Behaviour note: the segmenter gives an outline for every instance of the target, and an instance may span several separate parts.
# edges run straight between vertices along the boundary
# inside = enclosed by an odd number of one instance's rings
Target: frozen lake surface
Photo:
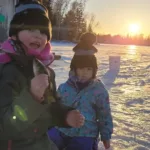
[[[112,112],[114,123],[114,133],[112,137],[112,146],[114,150],[150,150],[150,47],[139,46],[107,45],[95,45],[98,49],[97,58],[99,64],[98,73],[97,77],[101,79],[105,84],[110,93],[111,105]],[[72,47],[73,49],[74,44],[70,43],[58,42],[52,42],[53,52],[62,56],[61,60],[55,61],[52,65],[56,73],[56,77],[57,87],[61,83],[67,80],[68,76],[70,62],[73,55]],[[120,66],[120,71],[113,70],[109,70],[109,56],[120,56],[120,61],[116,65]],[[102,146],[100,141],[99,145],[100,149],[103,150]]]

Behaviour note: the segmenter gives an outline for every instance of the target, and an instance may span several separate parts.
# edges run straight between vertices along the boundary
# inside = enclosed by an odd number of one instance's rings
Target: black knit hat
[[[41,33],[43,33],[47,35],[49,41],[51,38],[51,23],[48,16],[48,12],[46,8],[40,2],[36,0],[19,0],[19,2],[16,6],[16,10],[14,15],[10,23],[9,34],[10,37],[15,35],[15,37],[18,33],[19,32],[26,29],[29,30],[33,30],[37,29],[41,31]]]
[[[90,67],[91,67],[96,71],[97,69],[97,60],[95,54],[97,51],[97,50],[93,45],[96,40],[96,36],[92,33],[85,33],[81,35],[80,41],[73,49],[73,50],[75,53],[72,59],[70,67],[72,71],[73,70],[77,68]],[[96,72],[94,73],[96,74]]]

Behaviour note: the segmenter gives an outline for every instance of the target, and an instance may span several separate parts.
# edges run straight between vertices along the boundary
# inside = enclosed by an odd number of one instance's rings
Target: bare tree
[[[84,32],[86,31],[86,21],[84,12],[85,6],[85,2],[87,1],[83,0],[77,1],[76,0],[72,2],[71,5],[70,9],[66,14],[63,19],[63,25],[69,28],[70,32],[70,38],[73,40],[77,40],[80,35]]]
[[[64,16],[67,11],[71,1],[69,0],[54,0],[53,3],[53,13],[56,17],[56,25],[58,28],[58,33],[57,38],[59,41],[59,36],[60,32],[61,24]]]
[[[95,29],[100,26],[99,21],[96,21],[96,19],[95,14],[90,14],[90,16],[88,18],[89,21],[87,22],[89,22],[87,27],[87,31],[90,32],[94,32],[94,28]]]

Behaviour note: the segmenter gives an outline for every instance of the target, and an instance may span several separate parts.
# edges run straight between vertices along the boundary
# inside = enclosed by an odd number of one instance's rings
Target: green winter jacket
[[[34,57],[20,56],[15,55],[17,56],[13,56],[12,61],[8,63],[4,64],[0,64],[0,150],[52,150],[51,145],[46,134],[47,130],[54,126],[58,126],[67,127],[69,126],[65,123],[66,115],[72,108],[67,107],[60,104],[58,100],[50,104],[46,103],[46,99],[42,104],[35,101],[29,91],[30,83],[31,79],[34,77],[33,68],[33,63]],[[55,75],[52,69],[51,70],[47,69],[47,74],[50,74],[53,85],[53,93],[56,97],[55,80]]]

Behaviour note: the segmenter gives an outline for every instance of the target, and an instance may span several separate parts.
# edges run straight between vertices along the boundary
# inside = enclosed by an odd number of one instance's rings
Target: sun
[[[135,35],[139,33],[140,31],[140,25],[138,24],[130,24],[129,27],[129,33],[133,35]]]

